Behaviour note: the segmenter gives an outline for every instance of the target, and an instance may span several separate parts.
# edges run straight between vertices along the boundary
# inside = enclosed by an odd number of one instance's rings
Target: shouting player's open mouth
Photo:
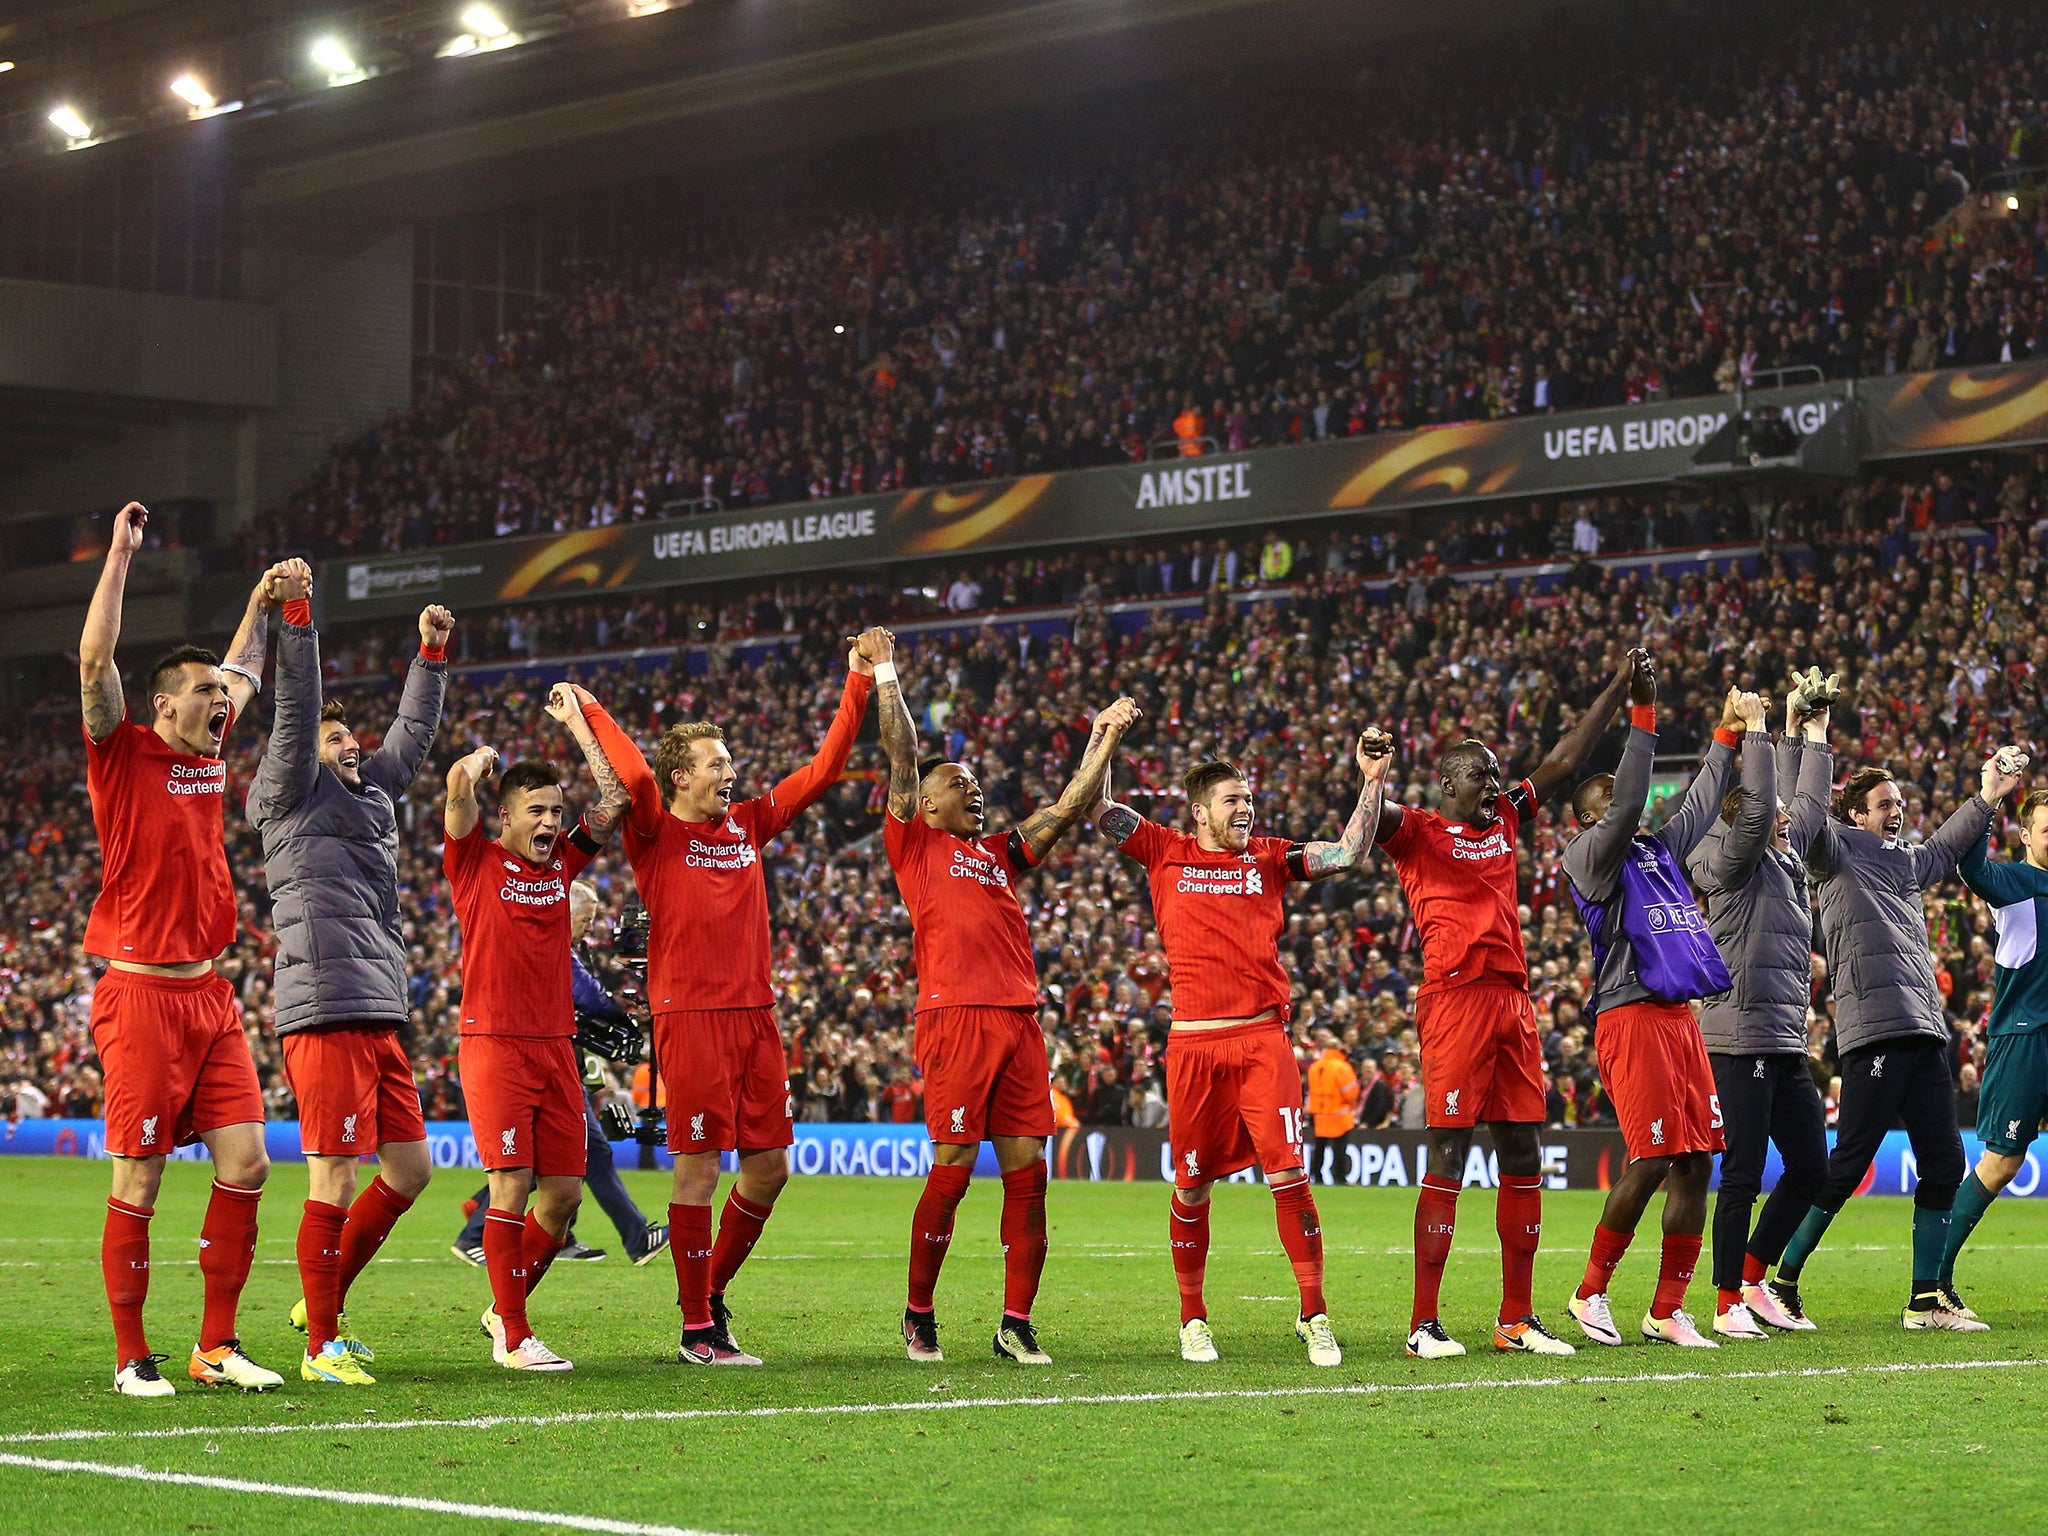
[[[220,701],[210,712],[208,718],[208,734],[213,747],[218,748],[223,740],[231,709],[226,701]]]
[[[360,748],[352,748],[345,749],[338,755],[338,764],[343,771],[349,774],[355,774],[359,768],[360,756]]]
[[[969,797],[966,804],[966,810],[979,829],[985,826],[985,802],[983,796],[978,792]]]
[[[534,834],[532,842],[533,856],[532,863],[545,864],[549,859],[556,836],[554,832],[541,831]]]

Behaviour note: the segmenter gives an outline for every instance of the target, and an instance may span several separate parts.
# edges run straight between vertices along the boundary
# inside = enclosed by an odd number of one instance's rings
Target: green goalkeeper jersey
[[[1994,1036],[2027,1032],[2048,1025],[2048,955],[2042,951],[2041,936],[2048,931],[2048,872],[2029,863],[1990,859],[1986,844],[1980,841],[1960,862],[1957,870],[1968,887],[1992,907],[1996,929],[1994,998],[1988,1031]]]

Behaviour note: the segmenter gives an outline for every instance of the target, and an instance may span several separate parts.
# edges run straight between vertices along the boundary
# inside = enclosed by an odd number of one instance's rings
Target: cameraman
[[[638,1027],[593,971],[584,942],[600,903],[596,888],[580,880],[570,886],[570,904],[572,992],[578,1027],[577,1045],[584,1052],[586,1129],[588,1156],[585,1184],[618,1230],[625,1252],[636,1266],[645,1264],[669,1245],[668,1225],[651,1223],[630,1196],[615,1167],[611,1144],[599,1120],[592,1090],[612,1088],[602,1059],[635,1059],[638,1054]],[[482,1229],[488,1201],[486,1188],[468,1203],[468,1221],[452,1248],[456,1256],[473,1265],[483,1264]],[[559,1260],[596,1260],[605,1257],[604,1250],[581,1245],[571,1230]]]

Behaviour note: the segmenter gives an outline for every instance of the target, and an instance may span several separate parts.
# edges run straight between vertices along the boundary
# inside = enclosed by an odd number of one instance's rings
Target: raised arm
[[[1741,752],[1741,797],[1739,814],[1709,854],[1696,877],[1703,886],[1724,891],[1738,891],[1748,886],[1769,845],[1777,807],[1777,753],[1767,733],[1752,728],[1744,737]]]
[[[248,820],[257,828],[292,811],[312,794],[319,780],[319,738],[322,691],[318,639],[308,607],[309,573],[273,571],[273,594],[283,602],[284,620],[278,640],[275,701],[269,739],[249,793]]]
[[[581,819],[588,832],[601,841],[608,838],[630,806],[632,796],[614,769],[584,714],[585,703],[596,704],[590,692],[571,683],[558,683],[550,690],[545,711],[570,732],[584,756],[598,791],[598,801],[583,812]]]
[[[1963,803],[1921,846],[1912,849],[1914,883],[1925,891],[1947,877],[1971,849],[1984,847],[1989,826],[2005,797],[2018,787],[2028,760],[2026,754],[2007,746],[1986,761],[1981,772],[1979,793]]]
[[[1540,805],[1559,785],[1577,776],[1612,720],[1635,675],[1639,658],[1646,658],[1647,652],[1633,647],[1614,676],[1570,730],[1558,742],[1529,776],[1535,800]]]
[[[120,633],[126,579],[134,555],[141,547],[149,513],[140,503],[130,502],[116,516],[106,559],[88,609],[79,649],[82,712],[85,730],[93,742],[104,741],[125,718],[125,697],[115,658]]]
[[[481,815],[476,796],[477,786],[489,779],[497,772],[499,757],[495,749],[485,745],[451,764],[446,775],[446,799],[444,813],[444,828],[449,838],[466,838],[476,827]]]
[[[440,722],[447,686],[446,648],[453,629],[453,615],[444,607],[432,604],[419,615],[420,649],[410,667],[399,710],[379,750],[360,764],[363,778],[380,786],[395,799],[409,786],[432,747]]]
[[[1657,738],[1654,728],[1655,672],[1646,670],[1632,688],[1632,721],[1624,751],[1616,771],[1607,809],[1594,824],[1581,830],[1563,852],[1563,869],[1577,892],[1590,900],[1606,900],[1617,888],[1630,843],[1641,822],[1647,800]]]
[[[821,797],[842,776],[874,687],[875,664],[869,659],[857,639],[849,650],[849,672],[837,712],[822,743],[809,763],[780,780],[764,799],[767,814],[759,827],[764,842],[792,824],[798,815]]]
[[[253,588],[240,624],[221,663],[236,719],[244,718],[249,703],[261,689],[261,673],[268,650],[272,617],[282,600],[280,582],[286,572],[303,585],[302,601],[311,595],[312,568],[303,559],[291,559],[272,566]]]
[[[1083,758],[1073,778],[1053,806],[1041,808],[1016,828],[1030,852],[1033,864],[1042,860],[1064,833],[1089,816],[1101,805],[1109,767],[1122,737],[1141,714],[1134,700],[1123,696],[1097,714]]]
[[[900,678],[893,660],[893,634],[883,628],[871,643],[865,635],[857,645],[864,645],[876,679],[879,738],[889,766],[887,815],[906,824],[916,812],[919,780],[917,731],[902,691]]]
[[[656,836],[667,813],[662,790],[641,751],[598,702],[586,693],[580,700],[580,716],[589,724],[613,773],[618,777],[630,799],[625,821],[632,832],[646,839]]]
[[[1797,784],[1789,808],[1788,843],[1794,853],[1803,859],[1814,874],[1824,879],[1835,871],[1840,861],[1840,839],[1831,821],[1830,802],[1833,786],[1833,755],[1828,740],[1830,713],[1824,709],[1806,716],[1799,727],[1802,734]]]
[[[1967,887],[1994,908],[2012,906],[2031,899],[2036,893],[2035,885],[2010,862],[1991,858],[1986,840],[1980,839],[1959,860],[1957,872]]]
[[[1760,696],[1731,689],[1724,703],[1724,713],[1702,767],[1684,789],[1668,820],[1655,835],[1682,861],[1696,847],[1717,818],[1736,769],[1735,748],[1742,743],[1747,732],[1762,732],[1765,718],[1764,706]]]
[[[1385,783],[1392,761],[1393,739],[1375,726],[1362,733],[1355,746],[1355,759],[1361,775],[1361,788],[1355,808],[1339,840],[1334,842],[1310,841],[1303,850],[1303,867],[1310,880],[1322,879],[1361,865],[1374,837],[1382,811]]]

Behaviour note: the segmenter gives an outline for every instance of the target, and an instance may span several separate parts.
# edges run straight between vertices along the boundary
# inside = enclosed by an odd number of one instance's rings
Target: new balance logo
[[[1870,1075],[1873,1079],[1881,1077],[1886,1059],[1885,1055],[1878,1055],[1872,1058]]]
[[[964,1122],[965,1111],[963,1107],[958,1107],[951,1110],[950,1114],[949,1131],[954,1134],[964,1134],[965,1127]]]
[[[701,1141],[706,1139],[706,1134],[704,1126],[704,1113],[700,1112],[690,1117],[690,1140],[695,1141]]]
[[[509,1157],[516,1155],[516,1128],[506,1128],[501,1133],[501,1155]]]
[[[341,1141],[346,1143],[356,1141],[357,1115],[348,1115],[343,1118]]]
[[[1451,1116],[1458,1115],[1461,1089],[1453,1089],[1446,1092],[1444,1103],[1444,1113]]]
[[[1766,1076],[1766,1064],[1763,1058],[1758,1058],[1755,1063],[1755,1067],[1753,1075],[1756,1080],[1763,1080]]]
[[[140,1144],[145,1146],[154,1145],[157,1138],[157,1128],[160,1116],[151,1116],[143,1120],[141,1129]]]
[[[1664,1121],[1661,1117],[1650,1121],[1651,1145],[1663,1145],[1665,1141]]]

